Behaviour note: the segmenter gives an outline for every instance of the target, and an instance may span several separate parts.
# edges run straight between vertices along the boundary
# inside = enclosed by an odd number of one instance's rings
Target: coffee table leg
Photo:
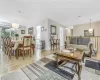
[[[56,62],[57,66],[58,68],[58,56],[57,55],[56,60],[57,64]]]
[[[78,80],[81,80],[81,74],[82,64],[81,66],[79,62],[78,65]]]

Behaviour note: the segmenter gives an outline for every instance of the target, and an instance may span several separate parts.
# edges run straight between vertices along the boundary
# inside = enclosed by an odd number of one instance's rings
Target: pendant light
[[[91,27],[91,18],[90,20],[90,24],[89,33],[93,33],[93,29]]]
[[[17,29],[19,28],[19,24],[13,23],[12,24],[12,28]]]

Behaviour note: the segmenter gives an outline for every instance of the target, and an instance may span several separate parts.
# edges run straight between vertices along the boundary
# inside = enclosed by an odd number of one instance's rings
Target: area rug
[[[57,61],[53,61],[52,59],[52,61],[45,65],[45,67],[55,72],[65,78],[69,80],[72,80],[74,76],[75,75],[67,71],[62,69],[63,68],[57,67],[56,62]]]
[[[85,66],[89,71],[90,69],[90,73],[92,71],[94,73],[100,75],[100,62],[96,61],[88,60],[86,60]]]
[[[93,69],[98,70],[100,71],[100,63],[95,61],[86,60],[85,66]]]
[[[65,70],[61,68],[56,68],[56,65],[54,69],[57,69],[55,70],[54,71],[52,67],[52,69],[47,67],[50,65],[47,66],[47,64],[52,62],[54,60],[51,60],[47,58],[42,58],[42,59],[36,62],[26,66],[22,68],[21,69],[21,70],[19,74],[21,76],[19,77],[15,77],[18,76],[18,73],[12,73],[8,75],[3,76],[1,79],[1,80],[68,80],[72,80],[74,76],[74,74],[70,73]],[[23,76],[22,77],[20,73],[24,73],[23,74],[24,76]],[[25,75],[26,78],[24,79],[24,78]]]

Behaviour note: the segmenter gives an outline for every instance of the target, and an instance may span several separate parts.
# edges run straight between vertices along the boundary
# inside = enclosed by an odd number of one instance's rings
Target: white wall
[[[65,28],[67,27],[63,25],[61,25],[61,24],[54,21],[50,19],[46,19],[41,21],[37,24],[37,26],[40,25],[42,27],[44,27],[44,31],[41,32],[41,40],[45,40],[45,48],[46,50],[50,50],[51,49],[50,42],[50,26],[52,25],[56,26],[56,30],[57,30],[56,34],[58,34],[58,38],[60,39],[60,27]],[[36,35],[36,26],[34,26],[34,29],[33,34]],[[28,31],[29,26],[27,29]],[[67,33],[63,33],[65,34]],[[66,35],[64,35],[64,36],[65,36]]]
[[[60,36],[60,27],[65,28],[67,27],[53,20],[49,19],[48,18],[49,28],[49,36],[50,34],[50,26],[52,25],[56,26],[56,34],[58,34],[58,39]]]
[[[60,27],[65,28],[66,26],[60,24],[50,19],[46,19],[44,20],[43,20],[37,25],[41,25],[41,27],[44,27],[44,31],[41,32],[41,40],[45,40],[45,48],[46,50],[50,50],[51,49],[50,42],[50,34],[51,36],[50,29],[51,24],[52,25],[56,26],[56,32],[57,30],[56,34],[58,34],[58,38],[60,39]]]
[[[90,27],[90,23],[87,23],[85,24],[74,25],[73,28],[73,36],[84,36],[84,30],[88,30]],[[96,22],[92,22],[91,24],[91,28],[95,29],[94,30],[94,35],[96,36],[100,36],[100,21]]]

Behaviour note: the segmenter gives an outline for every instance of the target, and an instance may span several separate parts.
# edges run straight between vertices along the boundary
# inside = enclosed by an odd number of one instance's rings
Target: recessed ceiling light
[[[24,13],[23,12],[19,10],[18,12],[20,13]]]
[[[76,17],[80,17],[82,16],[78,16]]]

